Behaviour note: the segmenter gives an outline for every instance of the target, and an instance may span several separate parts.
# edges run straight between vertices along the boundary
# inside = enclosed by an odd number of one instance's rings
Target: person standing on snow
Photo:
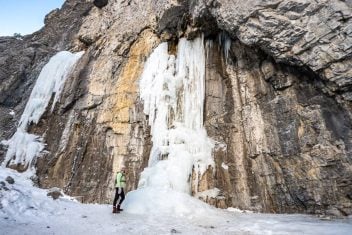
[[[115,186],[116,190],[115,197],[113,203],[113,213],[118,213],[121,211],[123,211],[120,207],[125,198],[124,187],[125,189],[126,183],[126,178],[125,176],[126,168],[124,167],[123,166],[119,172],[117,172],[115,180]]]

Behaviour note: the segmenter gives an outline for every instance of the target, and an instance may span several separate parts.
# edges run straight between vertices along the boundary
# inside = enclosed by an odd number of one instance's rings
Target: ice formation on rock
[[[176,211],[180,210],[180,202],[185,210],[194,207],[184,202],[192,199],[187,199],[191,193],[191,183],[192,169],[197,175],[202,175],[209,166],[214,166],[212,151],[214,143],[208,136],[203,125],[203,113],[205,90],[205,51],[203,38],[198,38],[192,41],[182,38],[179,42],[176,56],[168,54],[168,43],[162,43],[157,47],[146,62],[140,82],[140,96],[144,103],[144,113],[148,115],[153,144],[147,168],[142,172],[139,184],[139,189],[131,193],[126,203],[127,209],[134,208],[140,212],[153,207],[154,202],[156,207],[162,207],[167,204],[156,202],[157,198],[151,199],[153,203],[143,208],[137,205],[140,197],[158,194],[168,198],[167,208]]]
[[[17,130],[11,139],[10,139],[1,143],[8,146],[8,150],[3,165],[9,165],[20,164],[26,167],[32,164],[35,158],[44,148],[44,144],[41,137],[27,132],[28,126],[32,123],[37,124],[44,112],[45,112],[50,101],[53,96],[51,111],[53,110],[57,101],[58,101],[66,79],[71,72],[79,58],[83,55],[84,52],[73,53],[66,51],[61,51],[52,57],[49,61],[43,68],[34,86],[19,123]]]

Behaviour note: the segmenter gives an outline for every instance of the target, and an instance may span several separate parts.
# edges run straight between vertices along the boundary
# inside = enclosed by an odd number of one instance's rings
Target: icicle
[[[231,39],[226,32],[221,32],[218,36],[218,40],[220,48],[221,50],[222,48],[225,57],[225,61],[228,62],[230,47],[231,49]]]
[[[206,57],[208,60],[210,52],[212,49],[214,44],[213,40],[207,40],[206,43]]]
[[[54,93],[53,103],[51,109],[52,112],[56,103],[60,97],[61,92],[66,79],[78,60],[83,54],[85,52],[80,52],[73,54],[67,51],[62,51],[53,56],[43,68],[34,86],[21,118],[16,132],[11,139],[2,142],[2,144],[7,145],[8,149],[5,160],[2,165],[20,164],[26,167],[30,164],[32,164],[35,159],[44,148],[44,145],[42,141],[42,137],[27,133],[27,129],[30,124],[33,123],[37,124],[47,107]]]

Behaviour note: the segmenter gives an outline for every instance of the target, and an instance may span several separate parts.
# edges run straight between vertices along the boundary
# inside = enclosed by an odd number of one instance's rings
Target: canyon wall
[[[46,148],[36,163],[37,171],[36,183],[41,187],[61,187],[69,194],[80,198],[85,202],[110,203],[113,190],[113,175],[123,165],[127,166],[128,190],[136,189],[141,172],[147,165],[152,144],[148,118],[143,111],[143,104],[139,97],[139,81],[146,59],[161,42],[169,41],[169,54],[174,54],[180,37],[191,39],[204,35],[206,55],[206,80],[204,124],[209,136],[215,141],[214,153],[215,167],[207,170],[196,187],[202,191],[215,188],[221,190],[217,196],[201,198],[209,203],[224,208],[229,206],[274,213],[295,212],[344,215],[352,214],[352,149],[351,126],[352,16],[351,1],[260,0],[240,1],[221,0],[185,1],[150,0],[146,1],[126,0],[111,0],[102,8],[95,7],[92,1],[78,1],[68,0],[60,10],[55,10],[46,17],[46,26],[40,31],[22,39],[0,38],[0,140],[8,139],[12,135],[39,71],[54,53],[61,50],[86,51],[65,84],[64,92],[53,113],[46,111],[39,124],[30,126],[30,132],[44,136]],[[0,148],[0,160],[4,158],[6,147]],[[19,170],[21,166],[9,166]]]

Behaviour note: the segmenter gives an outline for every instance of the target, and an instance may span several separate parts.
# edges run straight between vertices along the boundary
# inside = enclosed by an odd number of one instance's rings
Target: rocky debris
[[[14,184],[15,182],[15,181],[11,176],[7,176],[5,180],[7,182],[10,184]]]
[[[58,199],[58,198],[63,196],[63,192],[62,194],[61,189],[57,188],[51,188],[50,190],[49,188],[47,195],[48,197],[52,197],[54,201],[55,200]]]
[[[0,184],[0,190],[8,191],[9,190],[7,186],[6,188],[6,183],[3,181],[1,181]],[[0,192],[0,196],[1,198],[1,194]]]
[[[172,234],[181,233],[181,232],[173,228],[173,229],[170,230],[171,235]]]
[[[97,7],[99,8],[103,8],[104,7],[108,4],[108,0],[94,0],[93,4]]]

